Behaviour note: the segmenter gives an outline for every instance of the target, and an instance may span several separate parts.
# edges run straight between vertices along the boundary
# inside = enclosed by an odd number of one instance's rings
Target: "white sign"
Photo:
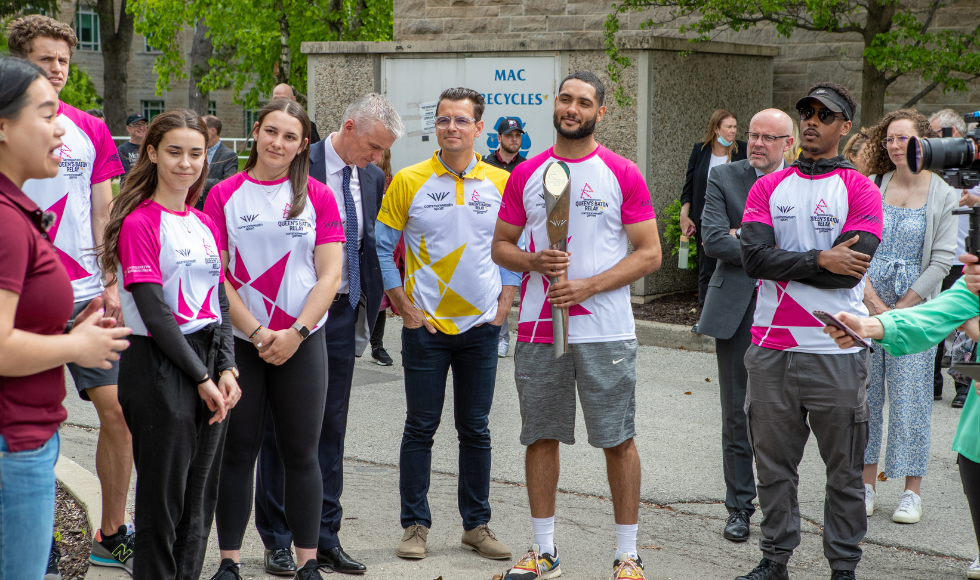
[[[438,101],[431,101],[429,102],[419,104],[419,111],[421,123],[421,133],[424,135],[435,134],[435,120]]]

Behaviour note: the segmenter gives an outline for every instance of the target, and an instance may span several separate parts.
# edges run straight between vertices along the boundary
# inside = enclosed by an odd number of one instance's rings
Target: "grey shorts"
[[[88,368],[82,367],[73,363],[66,364],[73,379],[80,398],[87,401],[90,400],[85,391],[91,388],[118,384],[119,365],[119,361],[112,361],[112,369]],[[75,303],[72,315],[72,320],[92,301],[90,300]]]
[[[570,344],[568,353],[555,360],[552,344],[518,342],[515,351],[515,375],[522,420],[521,443],[526,446],[542,439],[553,439],[570,445],[575,443],[574,433],[576,418],[576,384],[581,402],[590,445],[597,448],[612,448],[635,436],[635,393],[637,340],[623,341],[579,344]]]

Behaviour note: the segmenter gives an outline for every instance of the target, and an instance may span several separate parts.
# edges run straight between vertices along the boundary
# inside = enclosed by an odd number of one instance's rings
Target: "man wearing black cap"
[[[868,529],[862,475],[864,453],[868,438],[868,407],[866,399],[869,354],[867,348],[838,349],[812,312],[818,310],[868,317],[863,301],[864,275],[882,237],[882,200],[877,188],[838,153],[839,140],[851,130],[855,103],[847,89],[831,82],[814,85],[796,105],[800,120],[802,156],[789,168],[761,177],[750,190],[739,232],[742,263],[748,276],[759,280],[751,343],[744,358],[748,379],[744,408],[757,468],[759,505],[763,514],[760,545],[764,557],[756,568],[735,580],[788,580],[787,562],[800,542],[800,515],[798,497],[798,469],[811,429],[817,441],[827,472],[824,512],[824,553],[829,561],[833,580],[853,580],[862,552],[859,544]]]
[[[509,173],[519,164],[527,160],[519,154],[524,133],[520,121],[514,118],[504,118],[499,123],[497,128],[499,147],[494,151],[490,152],[483,161],[489,164],[505,170]]]
[[[135,113],[128,116],[126,123],[126,129],[130,136],[130,140],[119,145],[117,150],[125,172],[121,178],[122,182],[138,159],[140,147],[145,137],[147,130],[147,121],[140,113]]]

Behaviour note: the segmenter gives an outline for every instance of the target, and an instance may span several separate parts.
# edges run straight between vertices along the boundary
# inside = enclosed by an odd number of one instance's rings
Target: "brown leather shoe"
[[[415,559],[423,559],[426,555],[426,544],[429,528],[419,524],[414,524],[404,530],[403,537],[396,550],[396,555],[402,558]]]
[[[490,559],[510,559],[512,556],[511,550],[497,540],[494,533],[484,524],[463,533],[461,543],[463,549],[475,551],[482,557]]]

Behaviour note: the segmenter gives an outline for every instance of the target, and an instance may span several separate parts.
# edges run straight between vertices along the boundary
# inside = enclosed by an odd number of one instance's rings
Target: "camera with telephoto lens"
[[[969,226],[968,233],[965,239],[965,249],[967,253],[972,254],[980,258],[980,205],[975,205],[971,207],[964,207],[955,209],[951,212],[956,215],[969,215]]]
[[[943,128],[943,138],[910,138],[907,150],[907,157],[910,170],[915,174],[923,170],[936,170],[943,179],[954,189],[970,189],[980,184],[980,125],[963,137],[952,137],[950,128]],[[967,125],[980,121],[980,111],[964,115]]]

